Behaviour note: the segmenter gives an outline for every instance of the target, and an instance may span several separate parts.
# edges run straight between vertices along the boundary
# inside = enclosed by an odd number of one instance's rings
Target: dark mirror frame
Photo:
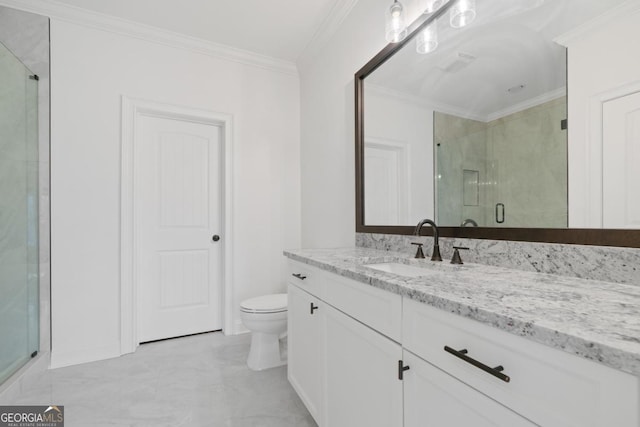
[[[445,237],[502,240],[556,243],[624,247],[640,248],[640,230],[617,229],[537,228],[456,227],[439,227],[440,236]],[[408,29],[408,35],[403,41],[388,45],[384,48],[355,74],[355,171],[356,232],[407,235],[413,234],[414,226],[373,225],[365,225],[364,210],[364,79],[411,41],[414,34],[445,13],[454,2],[450,1],[431,15],[419,17]],[[426,234],[432,233],[430,229],[422,232]]]

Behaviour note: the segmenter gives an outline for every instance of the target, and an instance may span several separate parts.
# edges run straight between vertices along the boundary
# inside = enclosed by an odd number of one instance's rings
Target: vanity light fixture
[[[422,5],[423,13],[425,14],[429,14],[440,8],[443,4],[445,0],[423,0]]]
[[[450,25],[454,28],[461,28],[471,23],[475,19],[476,15],[476,0],[459,0],[451,7],[450,14]]]
[[[404,8],[398,0],[394,0],[391,6],[387,9],[385,23],[385,38],[390,43],[396,43],[403,40],[407,35],[407,26],[405,20]]]
[[[450,10],[450,25],[454,28],[461,28],[471,23],[476,18],[476,0],[456,0]],[[426,54],[435,51],[438,46],[438,37],[437,20],[435,20],[417,34],[416,41],[416,51],[420,54]],[[421,0],[420,4],[424,14],[430,14],[442,7],[445,2],[444,0]],[[387,21],[387,36],[389,33],[389,21]]]
[[[429,53],[433,51],[437,48],[438,44],[437,21],[433,21],[419,33],[416,39],[416,49],[417,53],[421,54],[425,54]]]

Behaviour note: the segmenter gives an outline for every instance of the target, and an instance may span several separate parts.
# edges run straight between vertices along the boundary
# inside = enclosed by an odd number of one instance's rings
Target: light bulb
[[[405,38],[407,34],[407,28],[404,15],[404,9],[402,5],[399,1],[395,0],[393,4],[387,10],[386,16],[385,35],[386,40],[391,43],[399,42]]]
[[[416,49],[417,53],[424,54],[429,53],[437,49],[438,44],[437,21],[432,22],[425,28],[419,33],[416,39]]]
[[[451,7],[450,14],[450,25],[455,28],[460,28],[465,26],[471,23],[475,19],[476,13],[476,0],[459,0]]]
[[[422,5],[423,13],[425,14],[429,14],[435,11],[440,8],[443,4],[445,0],[425,0]]]

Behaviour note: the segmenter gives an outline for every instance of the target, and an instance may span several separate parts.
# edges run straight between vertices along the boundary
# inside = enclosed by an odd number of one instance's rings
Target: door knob
[[[213,235],[212,238],[213,241],[216,242],[220,240],[220,236],[218,235]]]

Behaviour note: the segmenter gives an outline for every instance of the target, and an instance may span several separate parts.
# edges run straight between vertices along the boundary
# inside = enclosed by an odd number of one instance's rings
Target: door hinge
[[[410,369],[410,367],[404,365],[402,360],[399,360],[398,363],[398,378],[399,380],[403,380],[403,378],[404,372]]]

